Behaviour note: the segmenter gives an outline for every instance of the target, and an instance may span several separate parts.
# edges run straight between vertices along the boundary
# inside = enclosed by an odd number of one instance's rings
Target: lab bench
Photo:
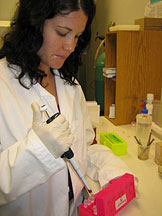
[[[155,152],[155,146],[156,142],[162,141],[155,137],[154,136],[155,140],[151,146],[148,160],[139,160],[137,156],[137,144],[134,138],[135,134],[135,128],[131,125],[124,125],[116,126],[104,117],[100,117],[99,122],[96,126],[97,130],[96,131],[96,137],[99,144],[100,133],[107,132],[114,132],[128,143],[127,155],[121,156],[120,157],[128,166],[136,176],[139,180],[138,184],[139,198],[137,198],[132,201],[121,210],[117,215],[120,216],[162,216],[162,179],[158,173],[158,165],[154,162]],[[86,179],[95,194],[100,190],[99,184],[93,181],[89,178]]]

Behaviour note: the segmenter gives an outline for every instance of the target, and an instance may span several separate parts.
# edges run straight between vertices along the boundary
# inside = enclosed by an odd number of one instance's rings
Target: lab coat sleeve
[[[101,187],[104,187],[104,185],[108,184],[110,180],[116,178],[125,174],[126,173],[134,174],[132,172],[124,162],[119,157],[115,156],[111,150],[104,146],[99,144],[95,144],[88,147],[88,151],[87,170],[87,176],[91,178],[91,179],[95,181],[99,181]]]
[[[98,181],[101,187],[103,187],[107,184],[108,184],[110,180],[118,177],[126,173],[134,174],[132,172],[124,162],[119,157],[115,156],[111,150],[104,146],[99,144],[96,144],[92,145],[93,140],[95,135],[87,106],[87,105],[83,94],[81,90],[81,105],[84,118],[84,125],[86,137],[87,151],[87,163],[86,176],[90,177],[93,181]]]
[[[62,159],[55,159],[52,155],[37,136],[32,129],[28,133],[24,140],[17,142],[5,150],[0,153],[0,205],[2,205],[12,201],[16,199],[20,196],[36,187],[41,184],[47,181],[50,176],[57,172],[65,166]]]
[[[92,145],[92,144],[94,137],[94,132],[91,121],[86,102],[85,102],[83,98],[82,103],[82,107],[84,107],[84,116],[86,116],[85,120],[86,124],[85,123],[86,133],[86,139],[88,147],[87,150],[87,166],[86,175],[95,181],[98,181],[101,187],[104,187],[104,185],[108,184],[110,180],[118,177],[126,173],[134,174],[132,172],[124,162],[119,157],[115,156],[111,150],[104,146],[99,144],[96,144]]]

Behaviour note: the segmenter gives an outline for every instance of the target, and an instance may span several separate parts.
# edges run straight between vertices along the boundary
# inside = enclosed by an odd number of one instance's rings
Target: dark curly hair
[[[62,12],[67,11],[68,13],[82,9],[88,18],[87,24],[83,33],[79,38],[78,42],[74,51],[66,60],[63,66],[59,69],[60,77],[62,78],[72,85],[76,84],[75,83],[75,79],[79,66],[81,62],[81,55],[88,45],[90,41],[91,35],[91,23],[94,17],[96,8],[93,0],[20,0],[19,5],[17,9],[13,20],[11,24],[11,29],[4,37],[4,42],[2,47],[0,50],[0,58],[6,57],[10,67],[12,67],[12,64],[20,66],[21,72],[17,78],[22,86],[27,87],[21,82],[21,78],[26,74],[28,74],[32,85],[43,79],[46,74],[42,71],[38,69],[41,60],[37,53],[42,45],[43,41],[42,31],[45,20],[52,18],[59,14],[62,14]]]

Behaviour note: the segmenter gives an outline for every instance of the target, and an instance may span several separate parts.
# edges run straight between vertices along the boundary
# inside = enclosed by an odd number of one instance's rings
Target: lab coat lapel
[[[59,104],[61,113],[62,114],[67,118],[65,119],[69,122],[69,126],[72,127],[74,127],[75,123],[75,117],[76,113],[74,111],[75,95],[76,91],[75,90],[76,86],[72,86],[68,84],[65,84],[65,81],[58,76],[56,76],[56,82],[57,92],[59,100]],[[76,202],[83,187],[83,185],[82,183],[73,169],[69,163],[67,163],[69,169],[72,182],[74,195],[74,201],[72,205],[71,206],[71,210],[73,209]],[[73,144],[74,146],[74,143]]]
[[[65,116],[67,121],[68,121],[71,127],[72,121],[72,117],[74,106],[74,102],[75,90],[75,86],[72,86],[68,84],[65,84],[65,81],[58,76],[56,74],[56,83],[57,91],[59,102],[60,112]]]

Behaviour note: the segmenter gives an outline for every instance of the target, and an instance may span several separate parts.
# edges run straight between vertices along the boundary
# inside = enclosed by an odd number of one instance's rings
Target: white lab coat
[[[34,85],[30,89],[26,89],[20,85],[17,79],[15,79],[15,70],[7,68],[7,63],[5,59],[1,59],[0,62],[0,151],[1,149],[0,158],[0,216],[9,216],[13,215],[20,216],[67,216],[69,210],[67,165],[63,159],[55,159],[51,154],[32,129],[32,120],[33,116],[31,108],[31,105],[35,100],[39,105],[48,104],[48,112],[51,116],[58,111],[56,104],[55,98],[50,94],[39,84]],[[94,138],[94,134],[88,114],[85,100],[80,85],[72,86],[65,84],[63,79],[56,75],[56,84],[59,102],[60,111],[66,118],[70,125],[71,131],[74,135],[74,141],[72,147],[77,162],[84,175],[86,171],[87,145],[91,144]],[[69,167],[73,186],[74,196],[74,203],[75,203],[83,187],[82,183],[78,177],[70,167]],[[28,85],[28,78],[24,78],[24,82]]]
[[[55,159],[38,137],[32,129],[32,122],[33,114],[31,108],[31,104],[36,101],[40,106],[44,104],[48,104],[48,112],[51,116],[58,111],[54,96],[50,94],[39,84],[33,85],[30,89],[26,89],[20,85],[18,80],[14,77],[19,68],[15,67],[16,70],[8,68],[5,58],[0,60],[0,216],[65,216],[72,215],[73,210],[83,186],[81,181],[71,167],[61,158]],[[56,85],[59,102],[60,110],[69,122],[71,131],[74,135],[74,141],[72,145],[72,149],[75,155],[75,159],[84,175],[86,174],[94,180],[100,181],[101,186],[108,182],[109,180],[127,172],[131,173],[127,166],[109,150],[105,146],[99,145],[91,145],[94,137],[94,133],[89,115],[87,109],[86,102],[82,91],[80,85],[72,86],[65,84],[63,79],[56,75]],[[68,188],[68,167],[69,167],[74,193],[74,200],[69,209]],[[30,82],[26,76],[23,81],[27,86]]]

